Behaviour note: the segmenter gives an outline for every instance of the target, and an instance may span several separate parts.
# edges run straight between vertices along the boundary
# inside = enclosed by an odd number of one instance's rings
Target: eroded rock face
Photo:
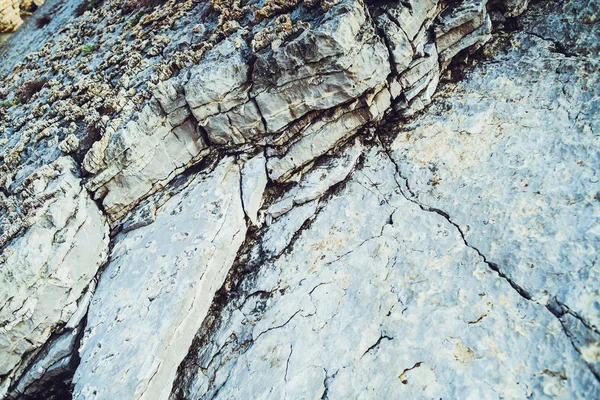
[[[74,174],[75,166],[70,158],[60,158],[53,163],[39,170],[29,178],[18,200],[4,198],[3,204],[9,212],[2,226],[4,243],[0,267],[0,298],[3,305],[0,311],[1,326],[0,331],[0,369],[2,396],[6,392],[11,383],[23,373],[28,365],[52,334],[75,328],[86,313],[88,302],[85,295],[98,269],[105,261],[108,248],[108,228],[105,218],[82,186],[79,178]],[[8,220],[12,220],[14,225],[7,224]],[[9,239],[9,232],[13,237]]]
[[[534,300],[545,304],[554,298],[560,303],[570,304],[570,309],[594,326],[599,324],[597,309],[594,264],[600,239],[595,215],[598,201],[596,187],[598,152],[589,148],[595,140],[599,122],[590,116],[598,113],[600,104],[592,87],[598,87],[598,74],[574,74],[575,70],[592,71],[598,67],[597,61],[566,57],[549,51],[550,44],[532,35],[518,34],[510,41],[528,48],[527,52],[511,51],[503,56],[503,65],[486,67],[485,76],[473,74],[472,79],[449,90],[426,117],[402,127],[402,131],[389,147],[415,200],[446,212],[463,231],[466,239],[486,255],[487,260],[496,264]],[[536,74],[515,74],[519,70],[538,69]],[[528,88],[525,98],[522,87]]]
[[[158,209],[153,223],[117,237],[106,269],[103,274],[91,304],[80,352],[81,363],[75,376],[74,396],[80,398],[163,398],[167,396],[179,362],[184,356],[212,301],[212,295],[221,285],[245,237],[246,228],[240,190],[240,169],[231,158],[225,158],[209,175],[196,177],[184,191],[169,200]],[[114,384],[106,387],[108,380]]]
[[[597,396],[600,389],[596,378],[572,344],[555,315],[541,304],[525,299],[491,268],[480,254],[466,243],[457,228],[442,215],[422,208],[416,203],[407,199],[394,163],[383,146],[373,146],[341,191],[321,200],[319,210],[310,214],[311,223],[291,242],[287,251],[263,264],[253,280],[243,287],[243,294],[227,305],[212,328],[205,329],[202,344],[183,365],[172,398],[410,398],[508,398],[537,397],[587,398]],[[533,358],[530,348],[537,349]]]
[[[11,32],[17,29],[23,22],[20,16],[19,11],[19,0],[2,0],[0,3],[0,32]]]
[[[525,15],[528,0],[472,0],[223,2],[170,1],[159,5],[142,2],[50,2],[55,14],[50,25],[32,33],[29,23],[0,50],[6,58],[1,67],[0,249],[3,306],[0,310],[0,398],[152,399],[249,398],[600,398],[598,254],[598,104],[597,5],[585,2],[535,3]]]
[[[488,57],[458,83],[445,85],[431,108],[410,123],[388,123],[381,126],[374,141],[340,191],[335,189],[317,204],[292,208],[304,222],[300,234],[288,221],[275,218],[247,262],[264,266],[244,280],[225,306],[213,307],[214,321],[200,330],[194,350],[182,365],[171,398],[469,398],[591,398],[599,396],[598,320],[599,300],[596,259],[598,247],[597,148],[598,100],[598,60],[579,54],[566,54],[554,43],[528,31],[543,21],[544,4],[538,5],[536,14],[527,16],[522,33],[495,40],[487,50]],[[284,236],[282,226],[289,226],[290,238],[284,252],[268,253],[270,238]],[[275,202],[269,210],[288,210],[290,201]],[[311,175],[309,171],[289,193],[291,197]],[[590,39],[585,34],[575,42],[565,39],[565,46]]]
[[[70,25],[58,33],[62,39],[35,55],[42,59],[61,54],[49,70],[24,61],[7,79],[9,84],[37,90],[29,94],[24,111],[10,106],[5,119],[14,123],[17,134],[4,145],[12,169],[5,170],[4,185],[13,185],[40,165],[38,159],[20,157],[21,149],[27,146],[49,158],[58,156],[38,147],[47,141],[50,146],[69,140],[75,144],[64,151],[83,158],[83,169],[92,176],[85,185],[103,205],[111,223],[115,224],[145,198],[162,188],[180,173],[206,156],[209,149],[268,145],[272,156],[282,157],[292,147],[290,159],[273,168],[274,180],[288,180],[297,170],[367,124],[379,122],[391,107],[408,117],[427,105],[439,82],[440,74],[459,51],[473,51],[491,38],[491,24],[488,10],[499,8],[513,16],[518,11],[513,4],[468,1],[448,4],[432,0],[369,6],[358,0],[347,0],[330,3],[291,3],[274,8],[267,4],[235,5],[236,11],[230,15],[218,4],[172,3],[172,13],[158,9],[137,21],[110,1],[83,15],[81,24],[97,28],[111,15],[110,29],[90,30],[78,50],[63,43],[80,40]],[[42,117],[34,123],[15,124],[25,110]],[[8,102],[20,102],[18,90],[5,93]],[[83,93],[76,100],[62,94],[75,90]],[[70,83],[75,70],[84,69],[82,78]],[[320,142],[309,153],[304,149],[311,142]],[[176,20],[178,28],[177,39],[170,36]],[[43,101],[58,105],[47,110]],[[100,83],[88,78],[89,73],[94,73]],[[136,38],[131,45],[126,38],[130,35]],[[43,135],[33,133],[42,129]]]

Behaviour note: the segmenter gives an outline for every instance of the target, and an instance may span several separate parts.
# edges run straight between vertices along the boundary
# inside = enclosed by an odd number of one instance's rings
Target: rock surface
[[[48,0],[39,11],[52,16],[46,24],[26,24],[0,48],[0,130],[0,299],[0,398],[155,399],[260,398],[600,398],[600,304],[598,258],[600,246],[600,193],[598,6],[594,1],[532,2],[525,0],[294,1],[117,1],[89,2]]]
[[[31,12],[35,10],[43,4],[45,0],[0,0],[0,33],[7,32],[12,32],[19,28],[23,23],[23,21],[20,14],[24,12]]]
[[[105,261],[108,248],[108,227],[104,217],[74,174],[75,166],[72,160],[64,157],[29,176],[22,193],[9,199],[3,198],[4,210],[20,210],[20,215],[9,212],[5,217],[2,236],[4,248],[0,261],[0,298],[3,305],[0,311],[1,324],[0,329],[0,373],[2,380],[0,395],[6,395],[9,384],[26,370],[28,364],[42,348],[52,334],[76,328],[85,314],[89,301],[85,294],[89,290],[98,269]]]
[[[0,3],[0,32],[11,32],[17,29],[23,22],[19,14],[19,0],[2,0]]]
[[[183,365],[173,398],[525,398],[529,397],[594,398],[600,393],[596,377],[572,344],[555,315],[543,305],[523,298],[507,281],[491,268],[478,251],[466,244],[457,227],[440,214],[424,209],[404,196],[400,176],[384,148],[374,145],[342,190],[327,198],[308,226],[292,242],[287,252],[262,264],[254,279],[243,288],[244,293],[222,310],[216,327],[205,330],[202,344]]]
[[[154,398],[167,396],[179,362],[184,356],[212,301],[212,295],[222,284],[246,233],[246,228],[240,190],[240,171],[231,158],[224,158],[212,173],[194,179],[185,190],[168,200],[158,209],[153,223],[116,237],[107,268],[103,273],[91,304],[80,352],[81,362],[75,377],[74,396],[82,398]],[[115,371],[115,362],[119,362],[119,369]],[[108,380],[113,384],[106,386]]]

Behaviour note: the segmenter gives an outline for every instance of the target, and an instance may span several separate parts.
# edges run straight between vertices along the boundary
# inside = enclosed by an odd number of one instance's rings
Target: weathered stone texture
[[[27,365],[53,333],[59,333],[66,327],[72,329],[77,326],[85,314],[87,306],[84,295],[99,268],[105,261],[108,248],[108,227],[104,217],[73,173],[75,168],[73,161],[68,158],[60,158],[28,178],[24,191],[30,196],[19,203],[3,202],[6,207],[29,211],[18,227],[19,231],[4,247],[0,260],[0,321],[0,395],[4,395],[12,381],[23,373]],[[10,231],[12,227],[4,224],[3,233]]]
[[[10,32],[16,30],[23,22],[19,14],[19,0],[0,0],[0,32]]]
[[[600,248],[599,144],[600,110],[597,4],[591,1],[535,2],[524,0],[414,0],[385,2],[356,0],[248,1],[85,2],[48,0],[42,7],[53,14],[46,27],[27,23],[0,48],[0,389],[0,398],[153,399],[266,398],[543,398],[600,398],[600,305],[598,255]]]

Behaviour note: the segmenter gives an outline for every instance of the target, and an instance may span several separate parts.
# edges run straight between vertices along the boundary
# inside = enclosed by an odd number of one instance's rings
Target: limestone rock
[[[600,13],[600,3],[593,1],[582,1],[580,2],[541,2],[531,6],[536,10],[536,14],[523,16],[525,31],[535,35],[552,43],[552,51],[564,54],[568,56],[575,56],[579,55],[590,56],[596,60],[600,50],[598,20]],[[535,15],[544,14],[546,18],[531,18]]]
[[[323,398],[544,398],[589,399],[600,397],[598,261],[600,204],[598,190],[599,75],[597,5],[594,1],[530,2],[526,0],[406,0],[391,2],[353,0],[209,1],[117,1],[46,0],[39,11],[50,17],[47,24],[27,23],[0,48],[0,316],[0,398],[94,399]]]
[[[598,111],[597,97],[586,88],[598,86],[598,74],[573,74],[577,70],[597,69],[597,61],[583,58],[566,58],[549,50],[548,42],[529,34],[517,34],[513,40],[527,50],[508,51],[501,65],[485,64],[474,71],[433,108],[431,114],[402,128],[403,132],[391,145],[392,154],[416,201],[444,212],[460,227],[466,240],[524,291],[525,296],[543,305],[556,301],[583,320],[591,333],[596,332],[600,322],[597,310],[600,303],[600,294],[595,283],[599,274],[594,259],[598,249],[597,220],[599,209],[594,182],[598,174],[594,144],[598,120],[591,116]],[[540,71],[526,74],[516,71]]]
[[[205,128],[211,142],[219,144],[234,143],[242,143],[254,136],[264,132],[261,119],[255,104],[251,102],[242,109],[241,115],[236,107],[243,105],[249,101],[248,94],[249,87],[248,76],[250,67],[244,53],[248,54],[247,45],[238,37],[230,37],[217,45],[206,54],[201,63],[190,70],[190,78],[185,87],[185,98],[194,116]],[[236,114],[239,118],[232,120],[230,114]]]
[[[20,11],[20,4],[19,0],[0,0],[0,32],[11,32],[17,29],[23,22],[20,16],[19,9]]]
[[[44,393],[49,398],[60,396],[60,391],[70,386],[72,376],[77,363],[76,355],[79,342],[79,336],[83,328],[78,326],[74,329],[67,329],[56,338],[54,340],[50,340],[13,387],[6,398],[11,399],[17,399],[29,396],[34,397],[40,393]],[[85,293],[91,296],[91,290]],[[87,303],[83,312],[87,312]]]
[[[80,298],[105,260],[108,247],[108,234],[106,221],[97,206],[90,198],[74,173],[74,163],[68,158],[60,158],[54,163],[30,176],[26,189],[30,196],[17,206],[23,209],[34,208],[21,225],[21,233],[4,244],[0,263],[0,299],[3,305],[0,311],[0,368],[2,395],[6,394],[9,385],[23,373],[27,360],[33,358],[52,333],[59,332],[74,318],[80,320],[87,306]],[[70,328],[78,325],[76,320]]]
[[[270,205],[266,212],[271,219],[277,218],[291,210],[295,207],[319,198],[328,190],[333,186],[343,181],[348,176],[355,166],[362,152],[363,148],[362,144],[358,140],[339,152],[338,156],[325,160],[317,165],[308,172],[303,175],[297,185],[287,191]]]
[[[44,4],[44,0],[21,0],[20,3],[20,9],[22,10],[29,11],[33,11],[37,8]]]
[[[292,172],[316,158],[324,154],[337,144],[342,139],[347,138],[353,134],[370,119],[369,111],[365,103],[359,101],[355,101],[347,107],[339,109],[334,115],[325,117],[320,120],[316,123],[309,125],[302,134],[302,138],[292,145],[283,157],[273,157],[268,159],[267,167],[270,178],[276,180],[284,180],[290,176]]]
[[[257,155],[245,162],[242,170],[241,185],[243,205],[246,215],[255,226],[259,226],[260,222],[258,218],[258,212],[262,206],[263,202],[263,196],[265,188],[267,184],[266,159],[262,153]]]
[[[439,12],[439,4],[438,0],[410,0],[393,4],[387,11],[390,17],[405,34],[411,42],[417,41],[422,31],[430,25]]]
[[[596,379],[572,344],[555,315],[543,306],[525,299],[501,276],[488,266],[485,259],[464,241],[458,229],[442,215],[425,209],[404,197],[402,189],[391,176],[401,181],[394,164],[382,147],[374,147],[368,152],[363,167],[358,168],[341,192],[328,199],[308,227],[297,234],[288,251],[264,265],[248,287],[220,311],[212,328],[201,332],[203,346],[185,362],[172,398],[346,398],[351,397],[382,398],[463,398],[471,395],[483,398],[542,397],[588,398],[597,396],[600,388]],[[273,224],[274,236],[281,237],[280,228]]]
[[[198,345],[183,364],[171,398],[469,398],[596,398],[600,393],[598,381],[598,294],[595,256],[599,245],[595,233],[598,220],[597,183],[596,159],[597,91],[598,74],[574,71],[596,71],[598,60],[559,53],[552,42],[526,33],[492,43],[490,61],[483,61],[458,84],[447,84],[425,115],[409,123],[383,124],[376,142],[340,192],[334,192],[317,206],[311,203],[293,208],[285,195],[268,209],[275,215],[286,210],[299,214],[267,227],[259,247],[278,239],[277,251],[254,261],[251,249],[249,262],[261,265],[227,304],[212,308],[214,321],[198,333]],[[414,85],[427,71],[423,74],[405,75],[404,86]],[[307,219],[300,230],[291,221]]]
[[[440,62],[443,69],[447,66],[453,57],[461,51],[468,48],[474,50],[480,47],[484,43],[491,39],[492,24],[486,10],[487,0],[465,0],[458,7],[450,9],[446,12],[441,14],[435,29],[437,49],[440,54]]]
[[[19,28],[23,23],[20,13],[24,12],[33,12],[44,3],[44,0],[0,0],[0,33],[7,32],[12,32]]]
[[[252,79],[256,87],[252,90],[269,132],[276,132],[309,111],[327,109],[358,97],[364,92],[384,82],[390,71],[388,56],[385,46],[375,33],[373,27],[368,22],[365,7],[360,1],[346,0],[339,2],[325,13],[318,25],[306,30],[287,43],[267,52],[258,53]]]
[[[377,19],[377,25],[384,33],[387,45],[390,51],[395,73],[400,73],[406,70],[409,66],[413,59],[414,53],[413,47],[405,32],[403,31],[401,27],[391,20],[389,15],[384,14]]]
[[[94,143],[90,151],[86,154],[83,165],[86,170],[97,174],[85,186],[90,190],[96,192],[95,197],[102,200],[105,210],[113,221],[121,217],[133,207],[139,200],[152,193],[172,179],[176,173],[202,158],[206,144],[196,125],[185,118],[176,125],[163,113],[158,103],[145,106],[137,121],[131,121],[122,129],[112,134],[105,134],[104,139]]]

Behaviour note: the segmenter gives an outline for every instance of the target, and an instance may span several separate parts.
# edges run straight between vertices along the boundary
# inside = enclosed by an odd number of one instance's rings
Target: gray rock
[[[252,79],[256,86],[251,94],[256,100],[269,132],[275,132],[310,111],[328,109],[358,97],[366,91],[384,82],[390,72],[387,49],[368,22],[364,5],[359,0],[345,0],[339,2],[326,13],[319,25],[300,33],[298,37],[272,51],[257,54],[257,60],[254,67]]]
[[[392,7],[387,11],[390,16],[405,33],[410,41],[414,42],[422,28],[432,23],[438,12],[438,0],[410,0],[401,2]]]
[[[365,2],[361,0],[210,2],[176,1],[153,7],[143,3],[48,1],[41,10],[54,13],[49,24],[36,30],[29,21],[0,50],[0,280],[0,398],[154,399],[209,398],[599,398],[598,200],[598,70],[596,4],[588,1],[535,2],[523,16],[528,0]]]
[[[245,104],[249,101],[248,94],[249,89],[248,76],[250,67],[243,53],[247,51],[245,43],[238,35],[225,40],[209,51],[200,64],[190,70],[190,78],[185,87],[185,98],[191,109],[194,116],[207,131],[210,141],[217,144],[244,143],[246,137],[250,138],[261,132],[261,128],[257,126],[262,124],[259,112],[254,103]]]
[[[377,20],[377,27],[384,32],[386,43],[390,51],[394,67],[394,72],[400,73],[406,70],[409,66],[413,59],[414,52],[413,47],[405,32],[394,22],[390,18],[387,14],[382,14]]]
[[[461,51],[468,49],[474,51],[491,39],[492,24],[486,9],[487,0],[465,0],[460,6],[450,9],[445,13],[441,14],[436,25],[435,29],[437,49],[440,54],[440,64],[443,70],[448,66],[452,58]]]
[[[600,295],[596,283],[599,272],[595,261],[599,245],[597,220],[600,204],[597,200],[598,154],[594,133],[597,127],[598,96],[587,89],[598,85],[598,74],[578,74],[574,72],[598,68],[596,60],[568,58],[552,52],[549,43],[527,34],[518,34],[511,40],[521,48],[498,56],[502,63],[485,62],[471,73],[465,81],[447,89],[447,93],[425,117],[406,126],[390,148],[414,199],[425,206],[441,210],[459,226],[467,242],[477,249],[523,291],[525,297],[545,306],[554,300],[564,305],[583,322],[576,329],[583,329],[583,336],[598,334]],[[597,341],[593,340],[578,350],[584,353],[597,346]],[[570,322],[564,326],[570,332]]]
[[[61,334],[54,340],[50,340],[46,348],[39,354],[26,371],[17,382],[13,384],[13,390],[7,395],[9,399],[16,398],[16,399],[30,396],[33,397],[37,394],[44,392],[47,387],[57,383],[65,376],[73,375],[72,369],[74,362],[74,356],[77,352],[78,340],[78,336],[82,328],[77,326],[77,329],[67,330]],[[52,394],[47,393],[49,398]],[[87,307],[83,311],[87,311]]]
[[[95,142],[83,161],[83,166],[87,171],[96,174],[88,182],[86,186],[88,190],[95,192],[95,198],[101,200],[110,219],[114,222],[131,210],[139,201],[162,187],[187,167],[202,158],[207,144],[193,122],[185,122],[178,126],[171,125],[157,104],[150,104],[144,108],[137,121],[130,121],[124,128],[111,133],[107,132],[100,141]]]
[[[246,215],[255,226],[259,226],[260,222],[258,218],[258,213],[263,203],[263,196],[265,188],[267,184],[266,161],[265,155],[261,153],[245,162],[242,170],[241,185],[243,205]]]
[[[598,21],[598,15],[600,15],[600,4],[592,0],[574,2],[540,2],[531,5],[536,14],[522,16],[524,30],[552,43],[551,52],[564,53],[568,56],[588,56],[596,59],[600,51],[600,43],[598,39],[600,32]],[[545,15],[545,18],[535,18],[536,15]]]
[[[61,158],[51,165],[39,170],[28,178],[26,190],[30,197],[19,206],[23,209],[34,207],[21,226],[22,233],[11,240],[3,249],[0,261],[0,301],[3,305],[0,310],[0,395],[4,396],[12,382],[20,377],[27,365],[27,360],[33,358],[53,332],[58,332],[73,319],[80,320],[88,305],[80,298],[105,260],[108,247],[108,228],[104,217],[74,174],[74,164],[70,158]],[[79,323],[75,320],[71,326],[75,326]]]
[[[371,118],[367,105],[358,100],[346,107],[339,109],[334,115],[322,118],[317,122],[308,126],[302,134],[302,138],[292,145],[283,157],[273,157],[268,159],[267,168],[270,178],[277,181],[288,179],[295,170],[327,152],[343,139],[351,136]]]
[[[469,398],[545,397],[586,398],[598,396],[600,386],[562,329],[560,321],[545,307],[520,296],[505,279],[490,268],[480,254],[465,243],[458,229],[438,213],[423,209],[403,196],[395,166],[382,147],[374,147],[343,189],[324,203],[309,225],[297,234],[286,252],[264,265],[245,292],[221,312],[215,329],[205,332],[204,343],[180,384],[175,388],[172,398],[355,398]],[[272,225],[264,237],[282,237],[280,226]]]
[[[287,191],[278,199],[273,202],[266,211],[267,215],[271,218],[277,218],[291,210],[296,206],[304,204],[321,197],[333,186],[343,181],[350,173],[354,168],[363,150],[362,144],[358,140],[348,146],[333,157],[316,166],[302,176],[297,185]]]
[[[495,0],[491,0],[489,3],[493,6],[497,4],[502,10],[507,17],[514,17],[519,15],[524,12],[527,8],[529,4],[529,0],[501,0],[497,1]]]

